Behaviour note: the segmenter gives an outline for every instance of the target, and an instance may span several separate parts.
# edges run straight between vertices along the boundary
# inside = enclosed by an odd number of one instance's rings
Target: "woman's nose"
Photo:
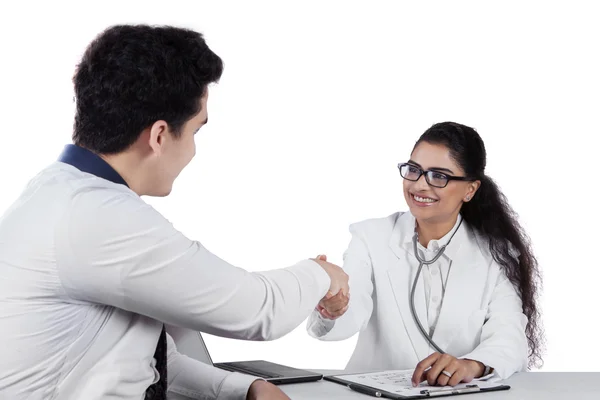
[[[415,189],[420,190],[425,190],[429,189],[429,185],[426,180],[424,173],[414,184]]]

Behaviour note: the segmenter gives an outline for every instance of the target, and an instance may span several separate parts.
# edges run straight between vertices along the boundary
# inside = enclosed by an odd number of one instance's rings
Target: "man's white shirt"
[[[0,357],[0,399],[120,399],[142,400],[147,387],[159,379],[153,356],[163,323],[227,337],[253,340],[272,339],[288,333],[305,320],[328,289],[331,281],[325,271],[311,259],[287,268],[257,273],[234,267],[211,253],[198,242],[188,239],[160,214],[126,186],[93,175],[61,162],[56,162],[37,175],[0,220]],[[169,399],[198,398],[244,398],[253,377],[219,370],[177,353],[173,340],[168,336],[168,361]]]

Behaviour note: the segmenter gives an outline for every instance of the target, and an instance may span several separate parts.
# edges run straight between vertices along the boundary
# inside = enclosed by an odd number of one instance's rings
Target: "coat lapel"
[[[477,259],[478,250],[471,239],[470,227],[462,226],[453,241],[454,248],[448,247],[448,255],[452,263],[446,284],[446,288],[442,305],[436,327],[434,332],[433,339],[439,347],[446,351],[456,334],[460,332],[460,324],[472,312],[473,308],[479,309],[479,304],[474,304],[469,291],[470,283],[475,281],[474,272],[477,265]],[[451,354],[457,357],[461,355]]]
[[[479,308],[479,304],[472,304],[469,293],[469,283],[475,280],[473,274],[478,263],[476,255],[478,251],[477,245],[470,228],[463,222],[451,243],[447,248],[443,257],[447,257],[453,261],[446,285],[446,289],[442,306],[433,337],[434,342],[445,352],[455,335],[460,331],[457,327],[475,308]],[[435,351],[422,334],[413,318],[410,306],[410,296],[412,285],[418,269],[419,261],[415,258],[412,243],[412,237],[414,233],[415,219],[410,213],[399,214],[393,229],[389,244],[391,250],[397,258],[394,262],[390,263],[388,274],[398,308],[402,316],[404,327],[414,349],[417,359],[421,360]],[[417,315],[422,326],[428,331],[428,323],[425,296],[423,275],[423,269],[415,289],[414,303]]]
[[[389,243],[390,248],[397,258],[390,266],[388,274],[397,305],[402,317],[404,327],[413,347],[417,359],[421,360],[431,353],[429,343],[422,335],[414,320],[410,305],[410,296],[413,282],[417,272],[418,262],[415,258],[411,246],[405,246],[411,243],[414,230],[414,217],[409,213],[403,213],[397,219]],[[427,329],[427,318],[424,285],[422,277],[420,277],[415,288],[414,304],[417,316],[422,325]]]

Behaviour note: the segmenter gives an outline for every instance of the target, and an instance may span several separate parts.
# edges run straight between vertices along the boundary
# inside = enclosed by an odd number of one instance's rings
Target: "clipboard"
[[[395,391],[386,390],[385,386],[380,387],[361,384],[356,381],[356,379],[352,380],[347,379],[346,377],[355,377],[368,374],[349,374],[343,375],[326,376],[322,379],[332,382],[343,385],[354,391],[377,398],[388,399],[426,399],[453,396],[467,394],[492,392],[505,390],[509,390],[510,386],[500,383],[491,383],[484,381],[474,381],[468,384],[462,384],[455,387],[440,387],[424,386],[415,388],[411,388],[410,393],[399,393]],[[395,371],[383,371],[390,373]]]

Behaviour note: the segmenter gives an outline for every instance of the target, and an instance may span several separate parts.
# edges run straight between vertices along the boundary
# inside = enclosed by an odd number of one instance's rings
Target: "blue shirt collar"
[[[59,161],[70,165],[84,172],[89,173],[117,184],[121,184],[128,186],[125,180],[121,177],[117,171],[99,156],[91,151],[75,145],[71,144],[66,145],[58,160]]]

